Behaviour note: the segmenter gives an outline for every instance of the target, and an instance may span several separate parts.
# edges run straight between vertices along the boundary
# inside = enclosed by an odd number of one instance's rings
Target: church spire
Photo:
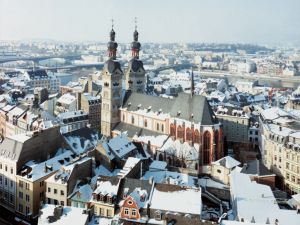
[[[112,18],[112,28],[110,32],[110,40],[107,45],[108,47],[108,54],[109,58],[115,60],[116,58],[116,54],[118,45],[116,41],[115,43],[115,36],[114,25],[114,21]]]
[[[137,19],[136,16],[134,21],[135,23],[135,30],[133,34],[133,41],[131,45],[132,49],[132,57],[138,59],[139,57],[139,53],[141,45],[139,41],[138,40],[138,36],[139,34],[137,30]]]
[[[191,80],[191,96],[195,95],[194,94],[195,89],[194,84],[194,76],[193,69],[192,67]]]

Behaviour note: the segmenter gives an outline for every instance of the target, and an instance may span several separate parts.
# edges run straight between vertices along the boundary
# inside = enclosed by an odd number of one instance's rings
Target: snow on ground
[[[89,223],[88,225],[111,225],[111,223],[112,219],[105,218],[99,217],[94,217]]]

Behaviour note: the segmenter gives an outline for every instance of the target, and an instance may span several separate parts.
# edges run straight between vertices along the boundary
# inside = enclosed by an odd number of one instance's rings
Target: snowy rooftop
[[[162,161],[155,160],[150,164],[149,168],[150,172],[152,169],[153,171],[162,170],[166,170],[167,164],[166,162]]]
[[[140,159],[139,158],[129,157],[126,162],[124,166],[123,165],[123,169],[116,175],[123,177],[125,177],[132,169],[134,167],[140,162]]]
[[[61,103],[62,104],[66,104],[68,105],[74,102],[75,100],[76,102],[76,98],[75,96],[70,94],[71,93],[69,93],[62,95],[58,100],[57,98],[57,102]]]
[[[125,134],[122,134],[111,139],[107,142],[105,142],[102,144],[103,148],[107,151],[108,155],[112,158],[114,158],[114,156],[117,156],[118,158],[122,158],[135,149],[136,149],[136,147],[128,138]]]
[[[172,185],[165,185],[157,184],[154,189],[150,205],[150,208],[154,209],[167,211],[172,212],[176,212],[188,214],[195,214],[201,215],[202,206],[201,193],[201,189],[191,188],[185,188]],[[172,186],[175,188],[170,188]]]
[[[251,181],[250,177],[246,174],[240,173],[238,169],[234,169],[230,176],[232,200],[236,205],[236,214],[239,219],[243,218],[245,222],[251,222],[254,217],[255,222],[260,223],[265,223],[268,219],[272,224],[277,219],[279,220],[279,224],[283,224],[296,225],[300,224],[300,216],[296,212],[296,210],[288,210],[280,209],[277,203],[272,191],[270,187],[265,185],[259,184],[254,181]]]
[[[225,156],[227,157],[224,157],[214,162],[212,162],[212,164],[219,165],[227,168],[230,169],[237,166],[241,164],[241,163],[230,156]]]
[[[38,220],[38,224],[41,225],[49,224],[56,225],[65,225],[69,224],[84,225],[87,223],[88,218],[88,214],[83,214],[83,210],[82,208],[68,207],[63,207],[63,212],[62,216],[55,219],[54,214],[55,205],[46,205],[48,204],[44,205],[40,212],[42,212]]]
[[[29,161],[26,165],[27,167],[23,170],[21,171],[20,175],[24,177],[29,180],[34,181],[46,176],[58,170],[64,165],[66,165],[70,163],[73,158],[72,155],[73,153],[68,150],[63,153],[44,162],[37,164],[33,161]]]

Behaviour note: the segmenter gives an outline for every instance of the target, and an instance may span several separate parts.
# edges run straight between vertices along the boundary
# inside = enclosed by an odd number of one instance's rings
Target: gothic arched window
[[[176,128],[174,124],[171,124],[170,127],[170,135],[172,136],[176,136]]]
[[[184,138],[184,128],[179,125],[177,129],[177,137],[180,138]]]
[[[203,161],[204,165],[210,164],[210,152],[211,140],[211,136],[210,132],[206,131],[204,134],[203,152]]]
[[[196,129],[194,133],[194,142],[196,143],[200,143],[200,134],[198,130]]]
[[[186,140],[188,141],[192,141],[192,130],[189,128],[187,128],[186,131]]]

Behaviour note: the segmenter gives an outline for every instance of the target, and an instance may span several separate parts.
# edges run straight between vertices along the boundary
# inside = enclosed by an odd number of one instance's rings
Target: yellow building
[[[56,157],[50,159],[45,162],[42,162],[38,164],[32,161],[27,163],[22,171],[16,175],[16,205],[15,209],[17,212],[26,216],[32,216],[34,217],[38,215],[41,204],[45,202],[45,197],[46,187],[45,180],[57,171],[62,165],[69,164],[73,158],[71,155],[74,154],[70,151],[65,151],[65,152]]]

